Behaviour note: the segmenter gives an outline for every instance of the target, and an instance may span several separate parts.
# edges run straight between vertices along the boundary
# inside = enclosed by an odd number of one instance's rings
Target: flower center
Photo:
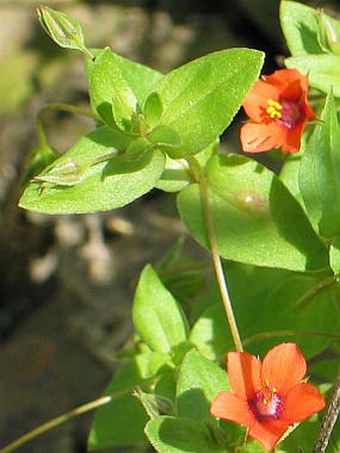
[[[286,127],[290,129],[296,126],[304,117],[301,106],[298,102],[283,99],[279,102],[268,98],[267,102],[268,106],[266,111],[270,119],[274,120],[278,122]]]
[[[266,111],[271,119],[281,119],[282,117],[282,115],[281,111],[283,108],[283,106],[278,102],[274,100],[270,99],[268,100],[267,101],[268,106],[266,110]]]
[[[248,402],[250,408],[255,417],[259,421],[265,421],[273,419],[278,419],[282,413],[283,409],[283,399],[278,393],[276,387],[270,387],[267,381],[255,394],[253,398]]]

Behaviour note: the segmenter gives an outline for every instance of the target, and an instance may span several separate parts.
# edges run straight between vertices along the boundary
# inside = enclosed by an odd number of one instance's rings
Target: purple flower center
[[[281,103],[282,107],[281,113],[281,117],[278,121],[285,126],[290,129],[294,128],[298,122],[299,123],[304,117],[300,103],[282,99]]]
[[[304,117],[301,107],[299,102],[282,99],[281,98],[280,102],[270,99],[267,101],[268,105],[266,112],[270,119],[275,121],[281,124],[290,129],[294,128]]]
[[[283,411],[283,401],[282,397],[278,394],[276,389],[270,387],[267,384],[257,391],[252,399],[248,403],[249,406],[256,419],[260,422],[279,418]]]

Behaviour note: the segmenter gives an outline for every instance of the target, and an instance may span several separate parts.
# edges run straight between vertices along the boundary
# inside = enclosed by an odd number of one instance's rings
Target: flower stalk
[[[9,453],[15,450],[28,442],[50,430],[66,422],[75,417],[95,409],[110,402],[112,400],[112,396],[104,396],[85,404],[70,411],[47,422],[41,425],[29,432],[20,437],[0,450],[0,453]]]
[[[200,187],[202,201],[204,214],[206,223],[211,255],[221,297],[235,346],[236,351],[243,351],[242,343],[232,306],[227,285],[225,278],[221,261],[219,254],[216,236],[214,227],[213,218],[208,196],[208,188],[204,176],[201,176],[199,185]]]

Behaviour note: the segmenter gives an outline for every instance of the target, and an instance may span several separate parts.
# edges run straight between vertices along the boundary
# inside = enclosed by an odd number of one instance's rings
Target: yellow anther
[[[268,100],[267,101],[268,106],[266,110],[266,111],[270,117],[270,118],[275,119],[281,119],[282,117],[280,110],[282,110],[283,106],[278,102],[274,100],[270,99]]]
[[[271,392],[273,393],[277,393],[278,391],[279,390],[275,387],[272,387]]]

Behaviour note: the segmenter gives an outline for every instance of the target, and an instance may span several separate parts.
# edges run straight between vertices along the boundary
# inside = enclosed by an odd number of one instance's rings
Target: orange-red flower
[[[211,413],[216,417],[242,424],[248,428],[248,435],[258,441],[268,451],[272,450],[290,425],[301,421],[324,408],[325,404],[323,397],[315,387],[302,381],[307,369],[305,360],[297,345],[293,343],[283,343],[268,351],[261,365],[260,360],[254,356],[244,352],[231,352],[227,354],[227,369],[232,392],[221,391],[211,404]]]
[[[273,148],[282,148],[283,152],[295,153],[300,150],[301,136],[307,122],[315,118],[315,114],[309,105],[307,97],[308,91],[308,79],[295,69],[276,70],[272,75],[264,76],[257,81],[246,97],[243,103],[244,110],[251,119],[241,127],[240,138],[243,151],[253,153],[269,150]]]

